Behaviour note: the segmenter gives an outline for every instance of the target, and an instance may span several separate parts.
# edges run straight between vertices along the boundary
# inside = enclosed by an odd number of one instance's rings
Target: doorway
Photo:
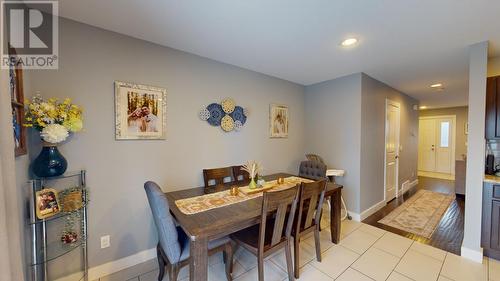
[[[400,104],[390,100],[386,100],[385,142],[385,187],[384,194],[385,202],[389,202],[397,196],[398,192],[399,153],[400,149]]]
[[[418,152],[419,150],[418,170],[419,176],[423,176],[451,180],[455,180],[455,145],[456,123],[456,115],[448,116],[419,117],[419,143]]]

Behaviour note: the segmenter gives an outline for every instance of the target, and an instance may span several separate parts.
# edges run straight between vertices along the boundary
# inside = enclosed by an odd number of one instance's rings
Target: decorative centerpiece
[[[46,101],[40,95],[36,95],[28,105],[25,116],[25,126],[33,128],[40,132],[43,143],[43,147],[39,155],[31,164],[32,171],[36,176],[43,177],[50,177],[62,175],[67,170],[67,161],[57,149],[57,144],[66,140],[71,133],[80,132],[83,126],[82,117],[82,110],[79,106],[72,104],[71,99],[66,99],[60,103],[58,99],[52,98]]]
[[[262,171],[262,167],[258,162],[254,161],[250,161],[243,165],[241,169],[249,173],[250,180],[249,187],[250,189],[254,189],[257,188],[257,184],[256,181],[255,181],[259,172]]]

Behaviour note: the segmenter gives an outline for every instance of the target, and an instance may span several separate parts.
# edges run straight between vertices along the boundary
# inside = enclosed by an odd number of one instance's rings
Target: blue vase
[[[36,176],[41,177],[53,177],[63,175],[67,168],[67,161],[59,151],[56,145],[50,145],[44,144],[44,145],[40,153],[35,160],[31,164],[32,171]]]

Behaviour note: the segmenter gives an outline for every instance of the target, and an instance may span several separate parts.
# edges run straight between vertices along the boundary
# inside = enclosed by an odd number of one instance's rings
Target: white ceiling
[[[468,46],[481,41],[490,40],[490,57],[500,56],[500,1],[496,0],[330,0],[88,0],[65,0],[59,2],[59,12],[61,16],[102,28],[160,44],[302,84],[307,85],[358,72],[364,72],[420,100],[422,104],[435,107],[467,105],[468,81]],[[361,41],[357,47],[346,50],[339,46],[340,41],[349,36],[355,36]],[[430,89],[429,85],[441,81],[447,88],[441,92]]]

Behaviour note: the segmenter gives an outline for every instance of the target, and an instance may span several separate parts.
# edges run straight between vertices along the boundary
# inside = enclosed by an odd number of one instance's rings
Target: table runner
[[[195,214],[201,212],[234,204],[255,198],[262,196],[263,192],[248,195],[241,191],[241,190],[249,187],[244,185],[240,190],[239,194],[235,196],[231,195],[229,190],[188,198],[176,200],[175,203],[181,212],[187,215]],[[274,184],[277,186],[271,189],[273,191],[287,189],[303,182],[307,183],[313,181],[308,179],[293,176],[285,178],[285,184],[278,185],[276,180],[267,182],[266,184]]]

